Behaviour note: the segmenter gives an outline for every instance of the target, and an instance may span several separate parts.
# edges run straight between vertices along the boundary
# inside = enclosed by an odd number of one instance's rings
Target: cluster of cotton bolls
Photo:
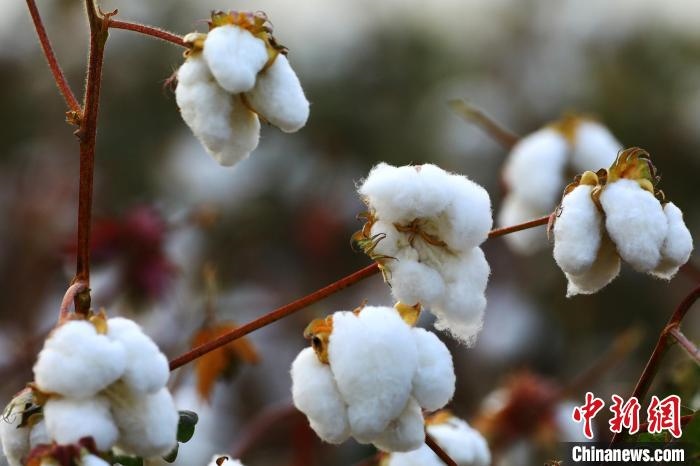
[[[447,411],[441,411],[426,419],[427,433],[434,438],[436,442],[455,462],[459,466],[487,466],[491,464],[491,455],[486,441],[482,435],[465,421],[454,416]],[[445,463],[426,445],[422,445],[419,449],[409,452],[391,453],[381,461],[380,466],[440,466]]]
[[[424,420],[421,408],[432,411],[442,408],[452,397],[455,389],[455,377],[451,355],[443,343],[432,333],[420,328],[413,328],[408,322],[414,323],[417,315],[403,312],[406,308],[399,305],[397,308],[368,306],[352,312],[340,311],[311,323],[304,334],[311,339],[313,348],[303,349],[293,363],[291,371],[293,400],[296,407],[308,417],[311,427],[323,441],[338,444],[352,436],[361,443],[371,443],[383,451],[408,451],[418,449],[425,441]]]
[[[486,304],[485,290],[490,272],[490,268],[479,245],[487,238],[492,225],[490,196],[483,188],[466,177],[447,172],[432,164],[396,167],[382,163],[373,168],[359,188],[359,193],[368,207],[367,222],[353,239],[381,266],[395,299],[408,305],[420,304],[427,307],[437,318],[435,328],[445,330],[461,341],[471,344],[481,328]]]
[[[71,320],[56,328],[47,339],[34,367],[35,382],[32,391],[26,391],[20,396],[31,397],[31,404],[14,399],[6,410],[1,432],[3,448],[11,466],[20,465],[31,449],[40,444],[73,445],[90,436],[99,452],[106,452],[115,447],[128,454],[148,458],[167,454],[175,447],[179,416],[166,385],[169,375],[168,361],[155,344],[134,321],[123,318],[106,319],[101,313],[90,320]],[[31,413],[33,417],[32,423],[26,421]]]
[[[692,237],[684,222],[681,210],[671,202],[664,202],[663,194],[655,188],[658,179],[646,153],[640,149],[633,148],[623,151],[608,171],[602,170],[597,173],[585,172],[566,189],[553,229],[554,239],[554,258],[569,280],[567,296],[595,293],[614,279],[619,273],[621,259],[630,264],[634,269],[669,281],[682,265],[686,263],[693,249]]]
[[[623,147],[609,131],[606,127],[595,121],[581,117],[569,116],[547,126],[524,137],[513,147],[505,162],[503,173],[503,180],[508,191],[503,200],[498,216],[498,226],[508,226],[517,224],[552,213],[557,204],[568,177],[567,172],[577,173],[609,166]],[[546,247],[547,241],[541,231],[529,229],[508,235],[504,239],[512,249],[521,254],[531,254]]]
[[[275,42],[266,17],[261,13],[213,13],[209,33],[190,33],[184,39],[189,48],[186,61],[177,72],[176,100],[184,120],[209,153],[222,165],[231,165],[248,156],[259,144],[260,119],[269,122],[285,132],[295,132],[305,125],[309,115],[309,105],[298,78],[288,62],[285,49]]]

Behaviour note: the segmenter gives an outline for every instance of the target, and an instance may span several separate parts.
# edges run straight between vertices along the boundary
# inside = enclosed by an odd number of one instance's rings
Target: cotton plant
[[[436,335],[423,329],[414,327],[419,312],[417,308],[399,304],[393,308],[387,307],[364,306],[353,311],[339,311],[327,317],[315,320],[306,328],[305,335],[313,345],[302,350],[293,362],[291,370],[293,399],[295,406],[307,416],[311,427],[321,439],[328,443],[339,444],[352,437],[361,443],[371,443],[383,451],[408,451],[418,449],[425,441],[423,410],[432,411],[442,408],[452,398],[455,388],[455,376],[451,354]]]
[[[682,211],[665,197],[658,187],[659,177],[646,152],[636,147],[622,152],[608,170],[602,169],[597,172],[586,171],[567,187],[553,224],[554,258],[568,280],[567,295],[592,294],[604,287],[618,275],[622,261],[628,263],[633,269],[669,281],[688,260],[693,249],[692,237],[684,222]]]
[[[524,137],[516,143],[507,157],[503,170],[503,181],[507,190],[498,214],[498,226],[513,225],[552,213],[558,202],[561,191],[564,187],[569,173],[578,173],[610,165],[615,159],[622,146],[605,126],[592,119],[578,116],[567,116]],[[547,244],[541,232],[534,230],[526,230],[506,236],[506,242],[515,251],[522,254],[531,254],[544,248]]]
[[[434,438],[436,442],[455,462],[459,466],[489,466],[491,462],[491,453],[485,438],[465,421],[455,416],[447,410],[443,410],[436,413],[426,419],[426,431]],[[441,466],[445,463],[426,445],[422,445],[419,449],[408,452],[390,453],[381,459],[380,466]]]
[[[287,50],[276,42],[266,16],[262,13],[232,12],[216,12],[212,14],[209,33],[192,33],[185,36],[184,41],[188,48],[185,61],[177,72],[176,100],[183,119],[211,156],[222,165],[232,165],[248,156],[258,145],[260,133],[260,121],[268,122],[285,132],[296,132],[304,126],[309,116],[309,104],[299,81],[286,56]]]
[[[464,176],[448,172],[432,164],[395,167],[382,162],[373,168],[359,187],[359,194],[368,207],[365,226],[354,237],[355,242],[373,259],[377,261],[395,299],[401,303],[426,306],[437,318],[435,328],[446,331],[459,340],[471,345],[482,327],[483,315],[486,305],[485,290],[490,272],[489,265],[480,246],[487,238],[492,225],[491,204],[488,193],[480,186]]]
[[[92,453],[109,454],[113,448],[125,454],[146,458],[167,455],[177,446],[179,415],[166,384],[169,377],[168,361],[155,344],[134,321],[121,317],[107,319],[103,312],[86,319],[68,319],[51,332],[44,345],[33,368],[34,382],[11,401],[5,410],[0,430],[3,449],[11,466],[22,466],[30,454],[42,454],[49,460],[55,452],[50,448],[37,448],[43,445],[79,445],[89,438],[94,446]],[[101,464],[96,460],[90,459],[82,464]]]

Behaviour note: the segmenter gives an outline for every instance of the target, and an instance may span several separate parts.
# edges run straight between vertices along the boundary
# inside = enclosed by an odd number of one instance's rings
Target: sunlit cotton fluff
[[[453,397],[455,385],[454,369],[451,356],[442,342],[434,335],[422,329],[411,328],[395,308],[366,306],[357,312],[340,311],[332,314],[332,330],[327,338],[328,364],[323,364],[312,348],[305,348],[292,363],[292,393],[295,406],[307,415],[312,428],[323,441],[339,444],[351,436],[362,443],[372,443],[384,451],[408,451],[419,447],[424,440],[422,408],[430,410],[441,408]]]
[[[492,224],[490,198],[484,189],[464,176],[449,173],[432,164],[396,167],[382,163],[372,169],[358,190],[369,209],[369,218],[360,239],[369,255],[379,261],[391,286],[392,294],[398,301],[412,305],[419,303],[425,306],[438,317],[436,327],[447,331],[462,342],[472,343],[480,328],[486,302],[484,294],[490,270],[478,246],[486,239]]]
[[[663,207],[668,223],[668,231],[661,250],[661,261],[651,273],[660,278],[669,280],[674,276],[680,267],[688,261],[693,248],[693,242],[692,237],[683,219],[683,214],[679,208],[670,201]]]

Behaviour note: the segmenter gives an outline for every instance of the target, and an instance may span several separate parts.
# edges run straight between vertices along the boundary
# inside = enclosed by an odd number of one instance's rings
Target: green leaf
[[[143,466],[143,459],[139,457],[134,457],[121,455],[117,455],[113,457],[113,464],[118,464],[124,466]]]
[[[178,442],[185,443],[189,441],[192,437],[194,435],[195,427],[198,421],[198,416],[195,412],[189,411],[179,411],[179,420],[177,434],[177,438]]]
[[[163,460],[169,463],[173,463],[177,458],[178,453],[179,449],[179,444],[175,444],[177,445],[172,449],[170,453],[163,457]]]

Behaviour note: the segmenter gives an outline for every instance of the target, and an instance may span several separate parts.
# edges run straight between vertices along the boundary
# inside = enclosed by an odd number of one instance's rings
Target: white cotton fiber
[[[207,466],[245,466],[239,460],[233,459],[228,455],[224,454],[218,454],[213,456],[210,462]]]
[[[231,127],[231,135],[225,142],[219,151],[212,151],[211,154],[222,166],[232,166],[237,162],[245,158],[258,146],[260,134],[260,123],[257,115],[249,110],[243,103],[239,96],[235,96],[233,99],[232,109],[230,115],[229,123]]]
[[[329,443],[338,444],[346,440],[350,435],[350,429],[347,414],[347,407],[339,392],[329,366],[320,362],[313,349],[309,347],[301,351],[293,363],[291,368],[292,386],[292,393],[294,405],[308,417],[311,427],[321,439]]]
[[[348,416],[352,434],[361,442],[369,442],[386,429],[390,421],[397,418],[404,409],[410,395],[412,381],[417,365],[417,352],[411,329],[393,308],[368,306],[358,315],[348,312],[336,312],[333,316],[333,329],[329,341],[329,361],[338,389],[348,406]]]
[[[592,186],[580,185],[563,198],[560,214],[555,221],[553,232],[554,236],[554,247],[553,254],[556,262],[565,273],[580,275],[589,269],[595,261],[601,241],[601,233],[602,217],[591,197]]]
[[[418,448],[423,444],[425,440],[424,419],[422,413],[421,408],[413,398],[409,398],[405,408],[397,419],[393,420],[388,426],[386,430],[373,440],[373,444],[380,450],[390,452],[402,452],[414,450]]]
[[[663,208],[665,214],[668,222],[668,231],[661,250],[661,261],[657,267],[651,273],[660,278],[669,280],[673,277],[680,267],[687,262],[693,249],[693,242],[692,237],[683,219],[683,214],[681,210],[670,201]]]
[[[389,265],[391,272],[389,279],[392,293],[396,300],[410,305],[414,305],[418,303],[432,303],[439,299],[445,292],[445,285],[442,276],[433,268],[414,260],[403,259],[391,260]]]
[[[485,241],[493,225],[490,197],[484,188],[463,176],[451,174],[444,182],[450,187],[452,195],[445,214],[450,227],[441,230],[441,239],[445,241],[452,250],[464,251],[479,245]]]
[[[0,419],[0,438],[4,455],[7,459],[10,466],[22,466],[22,459],[30,450],[30,429],[26,427],[18,428],[22,420],[22,416],[21,412],[6,413],[7,415]]]
[[[119,447],[132,454],[144,457],[162,456],[170,452],[177,443],[176,436],[179,417],[172,398],[166,387],[154,394],[142,395],[131,391],[123,385],[111,388],[109,394],[112,405],[113,416],[119,429]]]
[[[580,294],[591,294],[595,293],[607,285],[619,274],[621,262],[614,245],[605,234],[602,239],[596,260],[590,268],[580,275],[566,274],[568,280],[567,297],[571,297]]]
[[[255,84],[257,74],[264,66],[268,59],[266,45],[262,40],[255,37],[247,30],[233,25],[224,25],[212,29],[208,34],[204,42],[203,55],[213,75],[221,87],[231,94],[237,94],[251,90]]]
[[[511,193],[536,209],[547,212],[552,210],[559,198],[564,182],[564,168],[567,160],[568,146],[566,138],[556,129],[546,127],[522,138],[512,149],[505,163],[503,174],[506,183]]]
[[[436,441],[445,451],[459,466],[487,466],[491,464],[491,455],[486,441],[481,434],[470,426],[466,421],[453,417],[446,422],[427,426],[428,433],[434,437]]]
[[[43,407],[44,418],[46,423],[46,428],[50,438],[61,444],[68,444],[77,443],[81,438],[90,436],[94,438],[97,448],[103,451],[110,449],[117,442],[118,431],[110,411],[110,403],[105,397],[99,396],[97,397],[77,400],[70,398],[50,398]]]
[[[544,216],[550,213],[554,210],[554,206],[550,209],[543,210],[524,201],[513,193],[509,193],[503,198],[500,209],[498,213],[498,223],[499,227],[506,227],[515,225]],[[532,228],[509,234],[503,237],[507,245],[517,253],[523,255],[531,255],[545,248],[548,244],[546,233],[543,228]]]
[[[45,342],[43,347],[33,368],[37,385],[43,392],[59,394],[76,398],[90,397],[114,382],[123,374],[126,364],[126,351],[120,343],[111,341],[104,335],[98,334],[92,324],[86,321],[71,321],[54,330]]]
[[[606,215],[605,226],[621,257],[639,272],[647,272],[652,270],[659,264],[661,257],[661,251],[668,229],[668,222],[660,203],[651,193],[641,188],[635,180],[621,179],[605,186],[600,198],[601,203]]]
[[[304,92],[297,76],[284,55],[279,54],[270,67],[259,74],[254,88],[246,94],[249,102],[256,112],[265,119],[285,132],[296,132],[304,126],[309,116],[309,103],[305,96]]]
[[[442,408],[451,400],[454,393],[456,379],[451,355],[447,348],[436,335],[421,328],[414,328],[412,331],[418,351],[418,367],[413,379],[413,387],[412,394],[421,407],[429,411],[433,411]]]
[[[50,444],[51,440],[48,432],[45,420],[38,421],[31,429],[30,436],[30,449],[32,449],[39,445]]]
[[[437,456],[427,445],[424,445],[415,450],[407,452],[400,452],[392,453],[387,460],[386,466],[444,466],[444,463]]]
[[[582,120],[577,126],[571,154],[571,164],[577,173],[581,173],[589,170],[594,172],[601,168],[608,168],[615,160],[618,153],[623,147],[606,127],[597,122],[588,120]]]
[[[122,344],[126,350],[127,361],[124,373],[121,379],[130,389],[140,393],[155,393],[165,386],[169,377],[169,362],[156,345],[141,329],[135,322],[124,318],[113,318],[108,320],[108,338]]]

